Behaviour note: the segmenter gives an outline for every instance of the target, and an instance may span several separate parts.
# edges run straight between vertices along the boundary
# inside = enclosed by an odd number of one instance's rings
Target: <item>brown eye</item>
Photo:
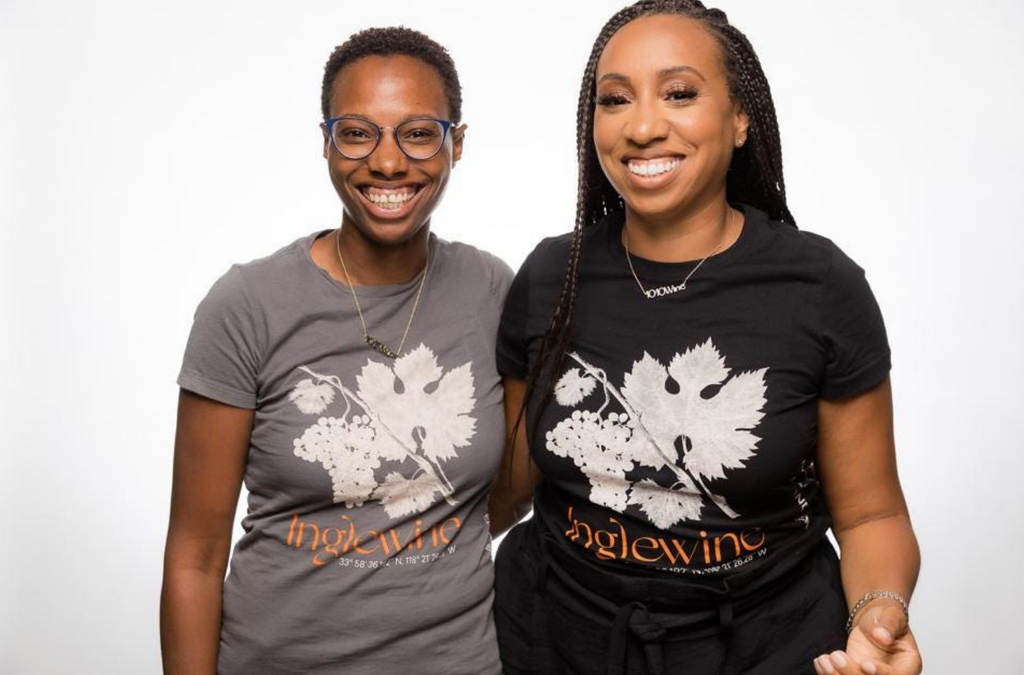
[[[674,89],[669,91],[666,98],[670,101],[678,103],[685,103],[697,98],[698,93],[695,89],[689,88],[682,88],[678,89]]]
[[[608,94],[604,95],[598,96],[596,101],[598,106],[607,107],[620,106],[628,103],[628,99],[624,96],[620,94]]]

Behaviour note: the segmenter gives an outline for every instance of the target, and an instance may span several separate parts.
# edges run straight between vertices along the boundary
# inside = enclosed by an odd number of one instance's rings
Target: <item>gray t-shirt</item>
[[[378,674],[395,668],[411,672],[477,675],[501,672],[491,610],[493,575],[485,499],[502,454],[504,427],[501,387],[494,354],[498,318],[513,273],[503,261],[470,246],[431,237],[431,265],[403,353],[395,362],[366,346],[350,290],[315,265],[308,251],[321,231],[303,237],[266,258],[229,268],[198,307],[177,383],[183,388],[231,405],[256,409],[244,481],[249,491],[248,510],[225,584],[218,672],[222,675],[270,673],[313,673]],[[396,350],[410,316],[420,276],[406,284],[356,287],[369,333]]]

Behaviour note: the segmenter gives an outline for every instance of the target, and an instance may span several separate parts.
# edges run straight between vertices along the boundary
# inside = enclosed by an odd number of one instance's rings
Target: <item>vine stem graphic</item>
[[[426,461],[432,464],[436,473],[435,478],[439,478],[443,485],[452,493],[454,493],[454,489],[446,475],[441,465],[438,461],[433,461],[424,454]],[[414,438],[420,447],[422,447],[426,436],[426,433],[423,427],[415,427],[412,431]]]
[[[734,519],[738,518],[739,514],[728,505],[724,497],[713,494],[697,475],[692,473],[684,466],[680,466],[665,453],[655,440],[640,416],[617,390],[615,386],[608,381],[604,371],[590,364],[575,352],[571,352],[567,355],[573,359],[592,377],[601,382],[605,389],[606,397],[610,394],[623,408],[630,417],[635,420],[638,426],[659,456],[681,481],[689,480],[697,486],[702,495],[711,501],[728,517]]]
[[[350,409],[350,400],[355,402],[371,419],[375,427],[385,431],[419,467],[423,472],[432,475],[437,482],[441,493],[446,502],[453,507],[460,504],[453,496],[454,491],[452,486],[438,465],[436,472],[434,466],[427,457],[420,455],[410,448],[398,435],[394,433],[374,411],[352,391],[343,385],[338,376],[322,375],[305,366],[300,366],[299,369],[316,378],[336,388],[346,400],[346,411],[342,419],[346,419]]]

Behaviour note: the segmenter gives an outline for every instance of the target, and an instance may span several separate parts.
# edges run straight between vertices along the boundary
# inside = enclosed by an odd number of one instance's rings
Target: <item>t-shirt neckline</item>
[[[360,298],[377,298],[398,296],[414,290],[419,284],[425,271],[421,271],[409,281],[399,284],[361,285],[355,284],[356,295]],[[324,279],[336,289],[344,293],[346,297],[352,298],[352,291],[349,286],[335,279],[312,259],[310,250],[314,241],[334,231],[336,228],[314,231],[300,240],[300,248],[305,261]],[[432,270],[438,262],[437,253],[439,249],[438,240],[435,234],[431,232],[429,236],[430,258],[430,269]],[[430,279],[427,279],[424,294],[429,292]],[[427,271],[432,276],[433,272]]]
[[[767,220],[767,215],[762,211],[749,205],[737,203],[729,205],[744,213],[744,222],[738,237],[727,249],[707,258],[694,278],[729,263],[735,262],[746,253]],[[630,253],[632,264],[641,280],[647,279],[680,282],[699,263],[700,259],[678,262],[661,262],[649,260]],[[630,274],[626,253],[621,234],[625,218],[624,213],[619,212],[608,216],[604,222],[608,255],[613,264]]]

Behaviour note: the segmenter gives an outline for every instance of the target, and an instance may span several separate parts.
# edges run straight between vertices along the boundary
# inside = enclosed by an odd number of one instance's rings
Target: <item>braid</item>
[[[787,206],[779,129],[770,88],[757,55],[745,35],[729,23],[726,13],[716,8],[708,8],[698,0],[640,0],[616,13],[603,27],[594,44],[583,73],[577,109],[577,138],[578,184],[576,214],[563,286],[527,381],[526,402],[530,398],[545,371],[549,374],[541,409],[549,402],[554,390],[555,377],[562,365],[571,337],[571,321],[578,292],[578,281],[584,229],[594,225],[607,215],[624,212],[624,202],[602,172],[593,142],[593,120],[596,106],[595,85],[597,65],[607,43],[623,26],[640,17],[667,14],[687,17],[701,22],[717,41],[723,54],[730,94],[749,119],[748,142],[734,152],[726,181],[727,201],[747,203],[764,211],[772,218],[795,226],[795,220]],[[524,400],[513,434],[525,416],[526,405]]]
[[[559,298],[542,341],[538,355],[529,374],[525,400],[529,400],[544,370],[556,373],[564,358],[571,336],[571,319],[578,291],[579,266],[582,250],[584,228],[594,224],[613,207],[622,208],[622,199],[605,180],[595,153],[591,151],[592,118],[595,104],[593,94],[597,64],[606,43],[620,28],[637,16],[632,6],[620,11],[608,21],[595,42],[585,68],[578,101],[576,146],[578,163],[577,200],[574,228],[570,240],[570,248],[566,272]],[[542,407],[548,403],[553,392],[553,377],[545,392]],[[525,401],[518,415],[516,429],[525,416]],[[594,192],[593,185],[600,185],[603,190]]]
[[[737,101],[750,120],[748,132],[750,143],[735,152],[727,181],[727,199],[752,204],[765,210],[772,218],[795,225],[795,220],[789,210],[786,199],[779,129],[770,87],[757,56],[745,35],[727,22],[723,12],[718,22],[705,23],[723,46],[731,96]]]

